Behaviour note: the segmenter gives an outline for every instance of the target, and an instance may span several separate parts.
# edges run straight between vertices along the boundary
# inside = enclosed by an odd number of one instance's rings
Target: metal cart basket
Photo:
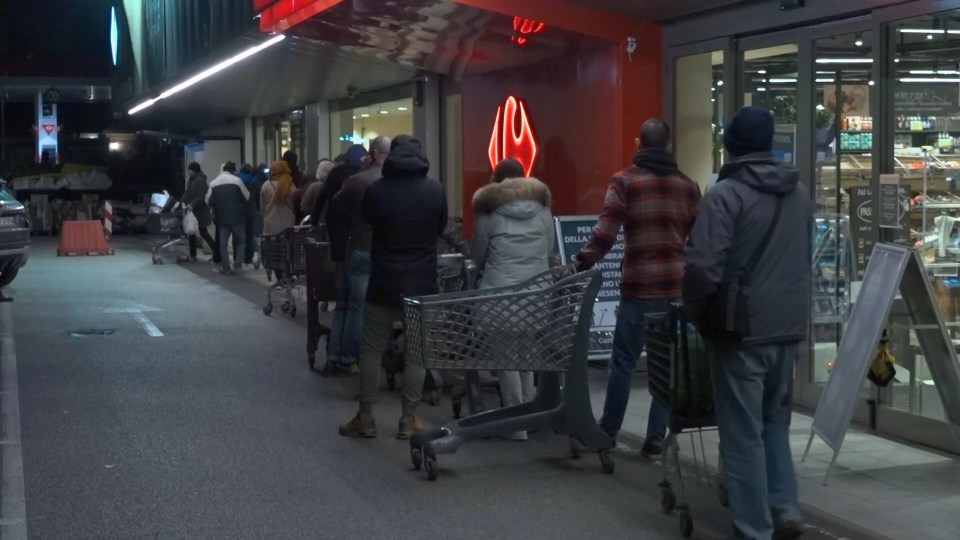
[[[469,441],[520,430],[552,429],[570,436],[571,448],[576,457],[581,449],[599,451],[605,473],[613,472],[613,462],[608,454],[613,442],[598,426],[592,411],[588,385],[587,351],[593,306],[601,284],[601,273],[594,271],[565,276],[566,269],[554,269],[516,286],[406,299],[405,304],[408,351],[414,361],[427,369],[450,370],[516,370],[541,372],[536,398],[531,402],[482,413],[452,422],[437,430],[417,434],[411,438],[411,458],[415,471],[424,468],[430,481],[437,478],[437,455],[452,453]]]
[[[152,247],[152,262],[156,265],[162,265],[164,262],[163,256],[166,251],[175,246],[181,245],[185,238],[182,225],[183,221],[184,213],[182,209],[177,208],[169,212],[149,214],[147,224],[148,233],[151,235],[161,235],[166,236],[166,240]]]
[[[284,291],[286,298],[280,309],[292,317],[296,316],[297,308],[293,288],[298,282],[298,277],[307,275],[305,246],[310,239],[317,240],[322,240],[326,237],[323,231],[309,227],[295,227],[278,234],[261,236],[261,260],[265,269],[277,276],[277,280],[268,291],[267,303],[262,310],[267,317],[273,313],[273,294],[279,290]]]
[[[686,497],[678,437],[684,433],[689,434],[692,447],[693,466],[700,480],[717,485],[721,503],[727,506],[727,496],[722,477],[722,458],[718,463],[718,474],[712,477],[708,469],[703,432],[716,430],[716,424],[711,373],[711,350],[695,329],[682,318],[679,305],[673,305],[668,313],[650,314],[646,317],[646,345],[649,374],[649,388],[653,398],[668,406],[670,412],[669,433],[663,449],[664,475],[660,484],[662,509],[665,514],[677,512],[681,535],[686,538],[693,533],[693,523]],[[680,489],[679,505],[669,476],[672,468]]]

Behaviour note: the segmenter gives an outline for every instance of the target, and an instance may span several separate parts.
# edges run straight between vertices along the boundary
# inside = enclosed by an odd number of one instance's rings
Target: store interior
[[[344,152],[353,144],[360,144],[369,147],[369,141],[381,135],[393,137],[400,134],[411,134],[414,128],[413,113],[413,101],[411,97],[397,100],[344,110],[333,114],[331,125],[332,129],[331,138],[334,149],[332,153],[334,157]]]

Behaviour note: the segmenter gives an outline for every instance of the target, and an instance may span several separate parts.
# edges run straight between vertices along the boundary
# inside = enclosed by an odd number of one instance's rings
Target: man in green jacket
[[[192,211],[199,224],[199,234],[214,253],[212,261],[215,265],[220,263],[220,256],[218,246],[207,229],[212,224],[211,211],[205,200],[208,190],[208,181],[206,175],[202,172],[201,167],[197,162],[191,162],[188,166],[189,179],[187,188],[183,198],[183,204]],[[197,235],[190,235],[189,240],[190,259],[195,262],[197,258]]]

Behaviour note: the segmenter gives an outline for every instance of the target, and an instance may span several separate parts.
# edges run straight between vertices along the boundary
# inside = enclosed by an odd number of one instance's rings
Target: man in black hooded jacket
[[[364,315],[364,343],[360,361],[360,409],[354,419],[340,427],[340,435],[354,437],[375,437],[377,433],[373,413],[373,406],[379,393],[382,351],[390,336],[395,322],[404,320],[403,298],[438,293],[437,242],[447,224],[446,196],[441,183],[427,176],[430,166],[416,138],[401,134],[392,142],[390,154],[383,166],[383,178],[375,182],[367,189],[362,202],[362,217],[372,228],[371,273]],[[420,400],[425,374],[421,367],[408,363],[404,372],[403,413],[399,422],[397,438],[406,439],[424,428],[415,417],[416,407]]]
[[[717,324],[706,311],[708,300],[724,284],[731,284],[746,272],[749,285],[745,317],[750,323],[741,329],[741,340],[714,341],[715,357],[712,364],[715,405],[735,539],[790,539],[800,536],[803,532],[789,438],[794,370],[810,321],[810,306],[813,212],[809,192],[799,183],[799,171],[775,158],[771,152],[775,128],[773,116],[765,109],[747,106],[732,119],[724,133],[724,144],[734,159],[721,169],[718,182],[706,195],[686,249],[687,265],[683,279],[684,306],[688,316],[705,330]]]

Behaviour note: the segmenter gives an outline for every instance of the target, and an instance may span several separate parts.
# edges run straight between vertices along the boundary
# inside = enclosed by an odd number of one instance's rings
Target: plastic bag
[[[193,236],[199,234],[199,223],[196,217],[192,211],[187,211],[183,219],[183,231],[185,235],[189,236]]]

